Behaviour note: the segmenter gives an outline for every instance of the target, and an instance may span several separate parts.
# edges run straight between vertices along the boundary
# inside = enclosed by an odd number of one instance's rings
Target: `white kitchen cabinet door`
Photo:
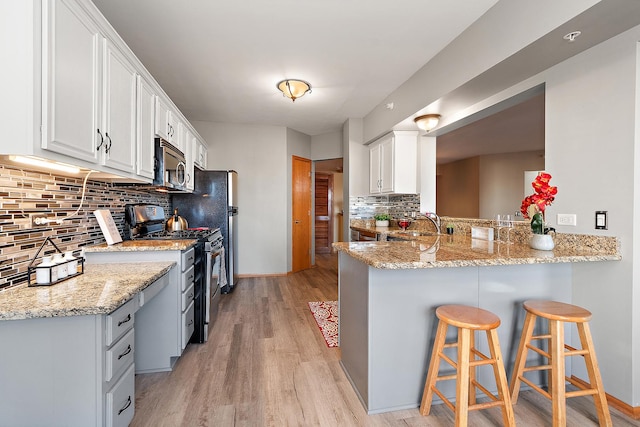
[[[380,193],[386,193],[393,192],[395,187],[394,185],[395,169],[395,152],[394,148],[395,144],[395,138],[390,138],[382,141],[380,145]]]
[[[155,124],[156,135],[173,144],[177,148],[175,139],[179,137],[179,130],[176,121],[175,113],[172,112],[172,107],[170,101],[169,101],[160,95],[156,99],[156,109],[155,113],[156,125]]]
[[[127,59],[108,39],[105,46],[104,89],[104,116],[105,142],[100,150],[103,154],[102,163],[106,166],[126,172],[136,173],[136,96],[137,76],[136,69]]]
[[[201,139],[196,139],[196,155],[194,159],[194,164],[201,169],[206,170],[207,166],[207,146]]]
[[[43,16],[48,17],[44,20],[43,65],[43,104],[44,108],[42,148],[92,163],[99,163],[99,152],[97,148],[104,136],[101,120],[102,95],[101,91],[103,38],[96,23],[74,1],[64,0],[42,2]]]
[[[376,144],[370,148],[370,193],[375,194],[380,193],[381,183],[381,176],[380,172],[381,156],[382,149],[380,144]]]
[[[183,145],[185,148],[185,163],[186,161],[185,183],[187,191],[194,191],[194,166],[195,150],[197,149],[196,140],[195,138],[189,129],[183,126],[184,131],[182,133],[183,141]]]
[[[138,85],[137,90],[138,95],[137,98],[138,105],[137,112],[137,157],[136,162],[137,166],[136,171],[137,175],[153,179],[154,177],[154,160],[155,126],[155,102],[156,96],[155,92],[147,81],[143,77],[138,76],[137,81]]]

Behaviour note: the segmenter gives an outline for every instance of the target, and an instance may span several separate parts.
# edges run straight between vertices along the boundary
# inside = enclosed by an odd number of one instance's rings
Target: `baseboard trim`
[[[618,410],[624,414],[634,419],[640,419],[640,407],[634,407],[626,403],[607,393],[606,394],[608,405]],[[572,379],[588,388],[590,384],[579,378],[572,375]]]
[[[240,274],[237,276],[239,279],[246,278],[267,277],[278,277],[287,276],[287,273],[273,273],[271,274]]]

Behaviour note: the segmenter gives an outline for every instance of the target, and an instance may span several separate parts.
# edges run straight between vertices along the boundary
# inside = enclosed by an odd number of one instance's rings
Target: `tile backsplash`
[[[83,203],[77,215],[72,217],[60,224],[52,223],[45,226],[32,227],[30,216],[34,214],[45,215],[49,218],[63,219],[72,216],[80,206],[84,177],[69,177],[18,169],[13,166],[0,164],[0,288],[27,282],[27,267],[44,240],[49,236],[62,251],[74,251],[74,255],[79,255],[82,247],[103,242],[104,238],[95,217],[92,212],[97,209],[110,209],[118,229],[122,234],[124,223],[124,205],[128,203],[151,203],[163,206],[167,213],[170,209],[170,200],[168,195],[137,187],[120,186],[88,179]],[[55,252],[54,247],[48,244],[38,256]]]
[[[405,194],[401,195],[360,196],[350,197],[349,204],[349,210],[350,218],[355,219],[371,219],[375,214],[384,213],[388,213],[394,218],[402,217],[404,213],[419,212],[420,204],[420,196],[417,194]]]

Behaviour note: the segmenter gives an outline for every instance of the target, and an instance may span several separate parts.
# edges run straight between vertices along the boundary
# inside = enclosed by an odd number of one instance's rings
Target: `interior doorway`
[[[292,272],[300,271],[311,267],[311,191],[312,187],[311,176],[311,160],[295,156],[292,156]]]
[[[333,251],[332,244],[334,242],[344,241],[343,230],[344,207],[343,196],[343,158],[332,159],[316,161],[314,163],[315,174],[316,178],[315,183],[315,188],[316,194],[314,199],[315,205],[315,219],[314,224],[315,240],[315,253],[328,253]],[[317,193],[327,192],[326,201],[324,196]],[[330,204],[329,201],[329,185],[330,187]]]
[[[320,254],[323,253],[330,253],[332,248],[333,238],[333,223],[332,219],[333,205],[333,178],[332,174],[315,172],[315,195],[314,199],[315,203],[315,252]]]

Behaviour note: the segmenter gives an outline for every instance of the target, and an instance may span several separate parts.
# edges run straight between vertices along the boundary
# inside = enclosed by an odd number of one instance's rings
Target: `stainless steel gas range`
[[[207,341],[209,334],[217,316],[219,300],[221,293],[219,279],[221,275],[221,268],[220,257],[223,246],[223,238],[219,228],[209,228],[203,227],[174,231],[165,231],[165,212],[161,206],[146,204],[125,205],[125,238],[133,240],[171,240],[190,239],[198,241],[194,247],[194,272],[193,276],[194,292],[194,331],[191,339],[191,343],[202,343]]]

